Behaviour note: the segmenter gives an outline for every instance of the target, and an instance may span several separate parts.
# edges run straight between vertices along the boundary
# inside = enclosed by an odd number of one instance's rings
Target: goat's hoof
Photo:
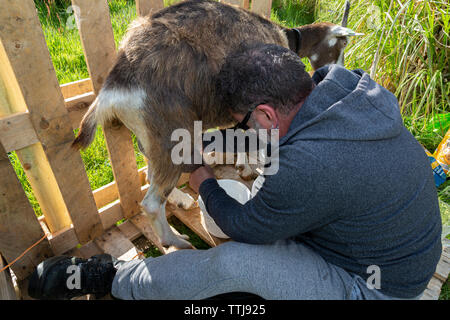
[[[189,240],[191,238],[189,236],[184,234],[181,234],[178,236],[185,240]]]
[[[185,235],[178,235],[174,237],[166,240],[161,240],[161,245],[166,248],[173,246],[179,249],[194,249],[193,245],[189,242],[188,243],[189,236]]]

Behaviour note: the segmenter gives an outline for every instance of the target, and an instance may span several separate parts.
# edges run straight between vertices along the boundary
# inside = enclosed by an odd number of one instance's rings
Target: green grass
[[[73,11],[68,10],[71,4],[69,0],[35,0],[37,6],[40,19],[48,46],[59,82],[62,84],[90,77],[85,60],[82,47],[78,31],[74,22]],[[136,18],[136,9],[134,1],[126,0],[116,0],[108,2],[109,4],[112,26],[117,47],[125,34],[129,23]]]
[[[185,234],[189,236],[189,240],[194,247],[198,249],[207,249],[211,247],[205,242],[195,233],[180,221],[177,217],[173,216],[171,216],[168,220],[171,225],[179,232],[182,234]]]
[[[448,278],[446,282],[443,285],[441,289],[441,293],[439,299],[440,300],[450,300],[450,278]]]
[[[274,0],[272,4],[272,9],[271,20],[283,25],[287,27],[296,27],[302,25],[309,24],[314,22],[314,15],[316,0],[289,1],[285,0]]]
[[[450,59],[449,48],[450,18],[448,1],[398,1],[388,0],[376,1],[358,0],[353,2],[349,19],[349,27],[366,35],[352,40],[346,51],[346,67],[351,69],[360,68],[371,73],[376,80],[391,91],[397,96],[406,127],[414,134],[417,139],[433,152],[441,140],[450,125],[449,121],[440,122],[442,115],[450,111],[450,93],[449,70]],[[316,7],[316,13],[318,20],[324,20],[336,22],[340,21],[344,0],[321,0]],[[327,8],[337,8],[331,11]]]
[[[353,0],[349,20],[348,27],[365,35],[351,40],[346,50],[346,67],[350,69],[360,68],[372,74],[375,80],[387,88],[397,96],[405,125],[422,145],[433,152],[450,126],[450,39],[450,18],[448,1],[437,1]],[[70,0],[35,0],[58,80],[61,84],[89,77],[77,29],[71,27],[72,15],[67,10],[71,4]],[[326,21],[340,23],[345,0],[273,0],[271,19],[283,25],[291,27],[319,21]],[[81,153],[92,189],[95,189],[114,180],[102,132],[100,127],[93,145]],[[136,16],[135,2],[131,0],[110,0],[109,5],[114,34],[117,46],[125,33],[128,25]],[[450,223],[450,179],[437,189],[443,223]],[[9,156],[23,185],[30,202],[38,215],[42,213],[29,185],[15,153],[10,153]],[[178,221],[171,221],[181,232],[189,234],[194,240],[198,248],[208,248],[206,244]],[[138,168],[145,165],[144,159],[137,151],[136,142],[134,138]],[[449,281],[442,290],[441,298],[449,300]],[[171,0],[164,0],[166,6],[177,1]],[[309,71],[311,67],[307,59],[303,59]],[[157,256],[159,253],[153,250],[149,255]]]
[[[70,0],[35,0],[40,20],[59,83],[62,84],[90,77],[85,60],[78,30],[71,27],[70,20],[71,14],[67,9],[71,4]],[[81,152],[91,187],[93,190],[113,181],[113,174],[101,128],[98,128],[96,137],[91,147]],[[125,34],[129,23],[137,16],[134,1],[120,0],[109,1],[111,20],[117,46]],[[38,216],[42,215],[42,212],[15,152],[11,152],[9,157],[23,186],[33,208]],[[138,151],[136,139],[133,135],[137,164],[139,169],[146,165],[144,158]]]

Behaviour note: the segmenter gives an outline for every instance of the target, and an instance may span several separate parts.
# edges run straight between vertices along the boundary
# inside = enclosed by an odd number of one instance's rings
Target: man
[[[311,79],[300,60],[292,51],[273,45],[254,45],[240,50],[228,58],[218,77],[217,91],[237,121],[248,120],[248,127],[271,130],[279,128],[279,171],[275,174],[266,176],[264,184],[255,197],[243,205],[228,196],[219,186],[210,168],[205,165],[192,173],[189,184],[200,193],[209,213],[221,229],[234,240],[207,250],[181,250],[161,257],[127,262],[117,261],[106,255],[86,260],[64,257],[55,257],[41,264],[30,279],[30,295],[39,298],[67,298],[88,293],[104,294],[110,291],[114,297],[121,299],[202,299],[229,292],[248,292],[267,299],[416,299],[420,297],[433,274],[441,253],[441,223],[437,197],[431,170],[423,149],[403,125],[396,98],[361,70],[350,71],[336,65],[320,68]],[[68,289],[66,284],[68,276],[66,270],[71,264],[80,267],[81,289]]]

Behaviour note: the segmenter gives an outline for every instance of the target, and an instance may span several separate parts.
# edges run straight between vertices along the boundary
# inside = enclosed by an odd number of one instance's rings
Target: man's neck
[[[293,120],[302,106],[305,100],[304,100],[293,108],[287,115],[279,115],[279,138],[281,138],[287,134],[289,130],[289,128]]]

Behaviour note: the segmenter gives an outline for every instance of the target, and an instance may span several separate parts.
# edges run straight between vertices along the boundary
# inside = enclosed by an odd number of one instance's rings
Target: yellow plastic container
[[[448,174],[450,166],[450,129],[449,129],[433,155],[438,163],[440,164],[443,170],[446,174]]]
[[[436,187],[437,187],[446,181],[447,176],[442,167],[437,161],[433,155],[428,150],[424,148],[424,150],[428,156],[431,166],[432,169]]]

